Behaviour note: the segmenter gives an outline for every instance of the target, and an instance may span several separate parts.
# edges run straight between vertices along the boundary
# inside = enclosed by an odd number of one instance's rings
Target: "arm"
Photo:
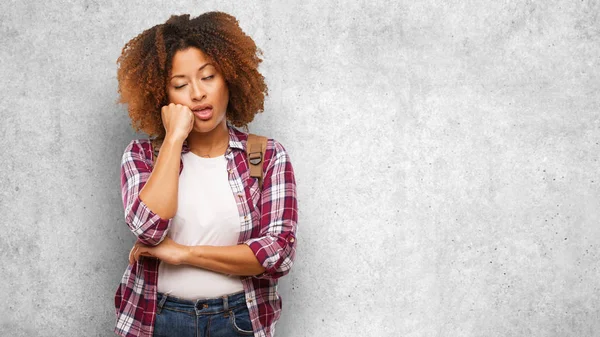
[[[285,148],[273,139],[273,156],[268,165],[264,178],[261,200],[261,211],[259,233],[257,237],[249,239],[244,243],[250,248],[258,262],[266,269],[263,273],[253,276],[260,279],[277,279],[289,273],[295,259],[297,217],[298,217],[296,193],[296,183],[293,168]]]
[[[254,275],[262,273],[264,269],[258,262],[253,253],[248,246],[243,244],[231,246],[187,246],[179,244],[169,237],[167,235],[157,246],[150,246],[137,242],[132,249],[129,256],[129,260],[130,264],[139,259],[139,256],[148,256],[157,258],[167,263],[175,265],[187,264],[225,274],[245,276],[246,275]]]
[[[186,264],[230,275],[247,275],[265,279],[276,279],[288,273],[294,261],[296,244],[295,235],[297,219],[297,209],[295,181],[292,167],[288,157],[281,145],[275,145],[279,148],[270,162],[263,185],[260,225],[256,228],[260,236],[246,241],[242,244],[233,246],[186,246],[178,244],[168,237],[155,247],[149,247],[136,243],[130,255],[130,263],[138,259],[140,255],[154,256],[170,264]]]
[[[184,141],[167,137],[161,146],[161,150],[153,170],[150,166],[150,158],[146,158],[145,153],[139,142],[133,141],[127,147],[122,158],[121,169],[121,184],[123,205],[126,223],[141,243],[152,246],[156,245],[163,240],[170,225],[170,220],[175,214],[177,206],[178,180],[181,148]]]
[[[252,251],[248,246],[243,244],[232,246],[185,246],[185,253],[182,263],[192,265],[224,274],[245,276],[248,275],[254,275],[262,273],[265,269],[257,260]]]

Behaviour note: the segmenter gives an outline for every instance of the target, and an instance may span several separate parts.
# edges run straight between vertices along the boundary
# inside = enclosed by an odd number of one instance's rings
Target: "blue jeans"
[[[173,336],[184,337],[216,337],[239,336],[253,336],[253,330],[245,298],[244,291],[238,293],[210,299],[188,300],[179,298],[159,292],[158,297],[157,311],[153,336],[160,337],[169,337]]]

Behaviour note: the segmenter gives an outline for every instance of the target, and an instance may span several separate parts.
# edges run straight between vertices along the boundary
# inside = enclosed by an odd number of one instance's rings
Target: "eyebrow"
[[[207,66],[212,65],[210,66],[215,66],[211,63],[210,62],[206,63],[200,67],[197,71],[200,71]],[[187,77],[184,75],[176,75],[172,76],[169,80],[169,81],[173,79],[173,78],[182,77]]]

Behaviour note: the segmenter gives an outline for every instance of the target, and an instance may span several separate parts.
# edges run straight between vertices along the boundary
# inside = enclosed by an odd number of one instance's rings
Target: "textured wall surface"
[[[264,52],[262,68],[270,89],[265,112],[254,120],[249,130],[279,139],[290,154],[296,172],[300,209],[298,257],[291,273],[279,283],[284,305],[276,336],[600,336],[600,160],[600,5],[598,1],[390,1],[386,3],[359,2],[199,1],[5,1],[0,2],[0,141],[3,163],[0,167],[0,302],[0,336],[111,336],[114,320],[113,297],[135,238],[124,223],[119,186],[119,164],[124,147],[135,136],[124,106],[116,105],[116,60],[124,44],[139,33],[175,14],[221,10],[235,15]]]

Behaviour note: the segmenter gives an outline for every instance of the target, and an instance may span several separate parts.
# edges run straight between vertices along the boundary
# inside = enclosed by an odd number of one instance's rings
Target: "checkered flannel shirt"
[[[240,222],[240,232],[238,243],[248,245],[265,270],[261,275],[241,277],[255,337],[270,337],[274,335],[275,325],[281,314],[282,300],[277,291],[278,279],[288,273],[293,264],[296,247],[297,205],[295,177],[290,159],[282,144],[269,138],[265,154],[263,190],[261,194],[257,178],[251,177],[246,154],[247,134],[235,128],[228,122],[229,146],[225,154],[231,189],[236,197]],[[166,237],[172,219],[163,219],[149,209],[139,197],[139,193],[149,177],[153,166],[153,154],[150,139],[137,139],[130,142],[123,153],[121,167],[121,183],[125,220],[130,229],[137,237],[140,242],[149,245],[157,245]],[[116,315],[114,331],[117,335],[125,337],[139,336],[152,337],[157,305],[157,284],[159,259],[142,256],[139,261],[127,267],[114,296]],[[186,140],[182,148],[182,154],[190,151]],[[180,160],[180,174],[183,169],[183,161]]]

